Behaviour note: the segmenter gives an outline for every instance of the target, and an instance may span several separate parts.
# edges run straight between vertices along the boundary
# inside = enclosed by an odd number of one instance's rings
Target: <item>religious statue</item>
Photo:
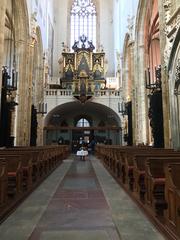
[[[71,65],[71,60],[69,58],[68,63],[65,68],[65,72],[69,71],[74,72],[74,68],[72,64]]]
[[[70,79],[74,78],[73,77],[74,68],[71,62],[71,59],[69,59],[67,64],[65,68],[65,74],[66,78]]]
[[[100,64],[99,59],[96,59],[95,63],[93,67],[94,78],[97,79],[102,77],[103,69]]]
[[[80,42],[75,40],[74,45],[73,44],[72,48],[75,52],[78,48],[78,43]]]

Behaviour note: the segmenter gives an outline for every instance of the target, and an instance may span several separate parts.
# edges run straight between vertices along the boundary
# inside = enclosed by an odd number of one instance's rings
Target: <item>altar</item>
[[[81,150],[77,151],[76,155],[79,156],[87,156],[88,155],[88,151],[86,150]]]

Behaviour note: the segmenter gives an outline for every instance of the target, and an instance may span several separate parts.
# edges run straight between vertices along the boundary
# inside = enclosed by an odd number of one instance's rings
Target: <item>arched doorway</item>
[[[82,104],[79,102],[69,102],[56,107],[50,112],[48,114],[45,119],[44,134],[44,140],[45,144],[71,144],[73,152],[77,149],[83,140],[87,144],[92,140],[90,139],[95,139],[97,143],[112,144],[122,144],[121,121],[118,115],[111,109],[106,106],[100,104],[89,102]]]

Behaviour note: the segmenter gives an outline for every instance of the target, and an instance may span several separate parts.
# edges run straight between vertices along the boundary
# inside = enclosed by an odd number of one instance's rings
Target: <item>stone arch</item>
[[[168,66],[169,78],[169,94],[170,112],[171,132],[172,144],[171,142],[173,148],[178,149],[180,148],[180,94],[179,84],[180,78],[179,80],[178,76],[180,65],[180,44],[179,40],[180,36],[180,26],[174,39],[173,46],[171,52]]]
[[[90,124],[90,131],[92,131],[94,135],[98,137],[100,133],[98,131],[98,127],[99,121],[103,119],[105,123],[105,132],[103,133],[106,138],[112,139],[113,144],[121,144],[122,142],[121,125],[121,121],[117,113],[108,107],[98,103],[88,102],[83,105],[79,102],[67,102],[69,103],[62,104],[56,107],[50,111],[47,115],[45,119],[44,126],[44,132],[47,140],[46,143],[50,144],[49,138],[54,138],[57,140],[60,136],[62,128],[59,124],[60,124],[63,119],[68,119],[69,134],[67,137],[71,142],[72,132],[78,130],[74,124],[74,120],[78,120],[82,118],[86,118]],[[58,121],[53,125],[52,117],[58,117]]]
[[[136,35],[135,50],[135,69],[137,70],[135,74],[135,86],[139,86],[135,90],[135,95],[138,103],[135,115],[136,123],[138,132],[135,134],[140,136],[139,137],[138,141],[142,141],[145,143],[152,143],[152,137],[149,119],[148,117],[149,105],[150,105],[149,100],[147,96],[148,94],[145,87],[146,85],[146,75],[149,76],[149,70],[150,74],[151,83],[156,83],[156,72],[155,67],[161,65],[160,54],[159,26],[159,22],[158,1],[156,0],[152,1],[139,1],[138,12],[137,10],[136,28],[136,32],[135,37]]]
[[[145,84],[147,85],[156,83],[157,81],[157,72],[161,67],[160,39],[159,22],[159,17],[158,4],[157,0],[148,3],[146,12],[145,23],[144,33],[145,51],[145,70],[146,80]],[[158,125],[154,123],[157,115],[157,112],[152,115],[149,113],[152,112],[152,100],[151,98],[147,98],[147,104],[148,114],[149,118],[147,119],[148,125],[147,124],[148,134],[148,143],[157,145],[157,138],[160,145],[160,138],[162,143],[161,147],[162,146],[163,146],[164,139],[163,122],[163,116],[163,110],[161,106],[161,104],[159,104],[160,108],[159,106],[158,112],[161,114],[158,118],[158,121],[160,126],[158,128],[161,133],[161,134],[155,131],[156,127],[152,129],[152,126]],[[162,100],[162,93],[160,93],[159,102],[160,103]],[[146,93],[149,94],[153,94],[151,90]],[[156,136],[158,135],[162,137],[161,138]]]

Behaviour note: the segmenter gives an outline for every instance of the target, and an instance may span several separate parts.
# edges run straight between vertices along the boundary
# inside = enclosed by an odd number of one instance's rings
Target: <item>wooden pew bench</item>
[[[37,185],[48,175],[52,172],[52,171],[69,153],[69,146],[45,146],[43,147],[17,147],[5,149],[0,149],[0,159],[4,160],[0,161],[0,221],[5,218],[7,214],[25,198],[28,194],[34,190]]]
[[[18,197],[22,192],[22,160],[21,156],[17,155],[5,155],[4,158],[6,162],[7,166],[7,186],[7,194],[9,198]]]
[[[165,198],[167,202],[168,206],[166,211],[165,212],[165,217],[167,226],[180,237],[180,162],[178,163],[170,163],[165,165],[165,180],[166,178],[165,187]]]
[[[126,165],[124,167],[125,183],[129,185],[129,188],[132,192],[134,189],[134,162],[135,156],[139,154],[139,155],[142,154],[149,156],[150,155],[157,156],[163,154],[161,155],[172,153],[174,154],[174,150],[172,149],[164,149],[158,148],[140,147],[136,147],[138,148],[129,149],[126,153],[124,164]]]
[[[153,157],[155,158],[150,157],[147,159],[145,171],[145,181],[146,195],[145,193],[146,199],[146,204],[150,205],[154,211],[157,217],[158,216],[163,216],[164,214],[164,210],[165,210],[167,206],[167,202],[165,200],[165,170],[164,168],[165,164],[170,163],[176,163],[180,162],[180,156],[172,156],[166,157],[168,156],[164,157]]]
[[[154,152],[154,151],[146,153],[135,154],[133,157],[133,190],[138,193],[139,198],[143,203],[145,199],[145,171],[147,159],[151,157],[167,157],[180,156],[180,152],[168,151],[164,151],[160,150],[159,152],[157,151]]]
[[[31,188],[32,184],[32,155],[27,152],[24,152],[19,149],[17,152],[17,150],[15,151],[10,150],[10,152],[7,148],[7,150],[0,151],[0,157],[13,156],[15,155],[20,157],[21,159],[22,177],[23,178],[22,185],[22,190],[25,191],[29,190]]]
[[[2,206],[3,208],[7,200],[7,169],[6,162],[4,158],[0,158],[0,209]]]

